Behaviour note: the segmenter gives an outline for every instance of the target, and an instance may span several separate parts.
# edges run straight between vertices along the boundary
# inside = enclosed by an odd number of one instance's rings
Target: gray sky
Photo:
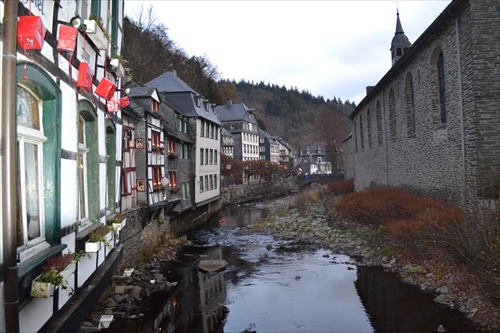
[[[451,1],[447,0],[408,0],[334,1],[164,1],[160,0],[144,1],[125,0],[125,14],[134,19],[140,6],[147,10],[151,4],[159,21],[167,26],[169,37],[180,48],[184,49],[189,56],[206,56],[213,65],[217,67],[221,79],[254,81],[284,85],[288,88],[297,87],[299,91],[307,90],[314,96],[322,95],[326,99],[335,97],[360,103],[365,94],[366,86],[376,84],[391,66],[390,45],[396,29],[396,11],[398,7],[403,28],[412,44],[437,17]]]

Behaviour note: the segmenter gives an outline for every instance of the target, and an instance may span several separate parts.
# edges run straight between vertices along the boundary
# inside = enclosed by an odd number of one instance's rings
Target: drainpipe
[[[1,127],[2,133],[1,149],[2,161],[2,212],[3,250],[4,299],[5,333],[19,333],[18,283],[17,278],[17,245],[16,222],[16,191],[17,187],[16,178],[16,87],[16,46],[18,5],[18,1],[4,1],[3,35],[2,70],[2,123]]]
[[[463,99],[462,84],[461,69],[460,46],[459,31],[459,27],[458,18],[455,18],[456,41],[457,49],[457,68],[459,97],[460,119],[461,140],[462,160],[462,206],[466,205],[465,204],[466,194],[466,166],[465,137],[464,120]]]

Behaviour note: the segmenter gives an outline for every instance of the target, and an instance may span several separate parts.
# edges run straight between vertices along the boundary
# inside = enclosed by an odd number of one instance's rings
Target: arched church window
[[[406,104],[407,126],[407,132],[408,136],[415,136],[415,103],[414,99],[413,80],[412,76],[409,72],[406,77],[405,84],[405,94]]]

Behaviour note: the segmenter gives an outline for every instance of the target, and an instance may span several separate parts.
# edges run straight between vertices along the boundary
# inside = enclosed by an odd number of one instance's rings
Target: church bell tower
[[[401,22],[399,16],[399,12],[397,9],[397,20],[395,36],[393,37],[390,50],[392,59],[392,65],[394,65],[399,59],[408,49],[412,45],[407,37],[404,33]]]

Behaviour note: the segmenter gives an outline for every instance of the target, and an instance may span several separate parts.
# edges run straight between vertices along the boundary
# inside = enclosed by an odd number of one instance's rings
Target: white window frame
[[[87,159],[87,153],[90,151],[86,145],[86,135],[85,131],[86,123],[85,119],[79,114],[79,121],[83,121],[82,136],[83,134],[83,143],[78,142],[78,148],[77,167],[83,170],[82,180],[84,184],[79,184],[78,197],[78,217],[79,227],[83,228],[90,223],[89,214],[88,186]],[[82,194],[84,196],[83,201],[85,206],[83,216],[82,215],[82,207],[80,206]],[[82,160],[80,162],[80,156],[82,156]],[[80,177],[80,174],[77,176]],[[80,127],[80,123],[78,126]]]
[[[23,210],[27,210],[26,199],[25,159],[25,144],[31,144],[37,146],[37,153],[38,167],[37,171],[38,177],[38,216],[39,220],[40,236],[31,240],[28,240],[29,227],[26,214],[23,212],[22,216],[23,234],[23,244],[18,247],[21,250],[32,247],[45,241],[45,230],[43,184],[43,144],[47,139],[43,134],[43,108],[42,101],[30,92],[29,89],[22,87],[32,98],[36,100],[38,104],[39,130],[18,125],[17,130],[18,151],[19,175],[20,179],[18,180],[21,200],[21,206]]]

